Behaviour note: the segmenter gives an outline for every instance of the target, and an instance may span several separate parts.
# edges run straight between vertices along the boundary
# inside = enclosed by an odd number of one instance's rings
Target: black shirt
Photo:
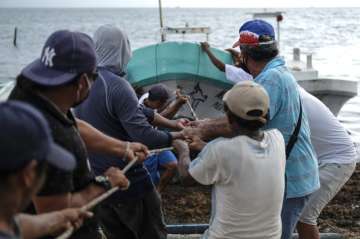
[[[31,92],[15,87],[8,99],[24,101],[32,105],[42,112],[48,122],[51,129],[53,138],[56,143],[69,151],[75,156],[77,163],[76,169],[72,172],[66,172],[49,165],[47,173],[47,178],[43,186],[38,195],[41,196],[47,196],[79,191],[85,188],[92,181],[93,177],[88,159],[88,155],[84,143],[81,138],[78,131],[75,119],[70,110],[65,116],[52,102],[50,102],[47,98],[35,93]]]
[[[77,162],[76,169],[72,172],[66,172],[49,165],[47,172],[47,177],[43,186],[38,194],[40,196],[50,196],[80,191],[86,187],[92,182],[94,175],[91,170],[90,164],[88,160],[88,155],[83,141],[79,133],[74,116],[70,110],[66,115],[60,111],[56,105],[51,102],[45,97],[33,92],[28,91],[16,86],[9,96],[9,100],[19,100],[30,104],[39,110],[47,120],[55,142],[73,154]],[[81,239],[84,238],[89,238],[100,239],[101,237],[98,231],[99,224],[95,216],[94,218],[87,220],[83,226],[73,234],[71,238]]]

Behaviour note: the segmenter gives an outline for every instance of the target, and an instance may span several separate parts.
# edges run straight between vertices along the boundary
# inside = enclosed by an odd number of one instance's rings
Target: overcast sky
[[[277,8],[308,7],[360,7],[360,0],[257,0],[253,1],[245,0],[162,0],[163,4],[163,7],[208,7],[217,8],[221,7],[230,8],[268,8],[272,7]],[[0,0],[0,7],[75,7],[100,7],[104,8],[111,7],[157,7],[158,0],[80,0]]]

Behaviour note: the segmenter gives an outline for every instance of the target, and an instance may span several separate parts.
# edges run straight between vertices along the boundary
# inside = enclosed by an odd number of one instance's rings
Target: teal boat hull
[[[222,96],[228,89],[232,87],[233,83],[227,80],[224,73],[218,70],[211,62],[209,58],[201,49],[199,44],[187,42],[166,42],[148,46],[135,50],[132,58],[128,65],[127,74],[128,72],[128,80],[135,88],[144,87],[145,91],[155,84],[162,83],[166,85],[172,90],[181,89],[182,93],[190,96],[190,101],[199,118],[206,118],[217,117],[223,114],[222,103]],[[232,64],[232,60],[231,56],[228,52],[213,48],[212,51],[216,56],[226,64]],[[187,107],[183,107],[179,113],[178,117],[191,117],[191,112]]]
[[[232,83],[226,80],[225,74],[217,69],[211,62],[205,53],[201,49],[199,44],[187,42],[166,42],[139,48],[133,52],[133,56],[128,65],[128,81],[135,86],[146,86],[169,80],[186,80],[190,79],[202,82],[206,82],[223,87],[231,87]],[[228,52],[217,49],[212,49],[213,53],[221,60],[227,64],[232,64],[232,60],[231,56]]]

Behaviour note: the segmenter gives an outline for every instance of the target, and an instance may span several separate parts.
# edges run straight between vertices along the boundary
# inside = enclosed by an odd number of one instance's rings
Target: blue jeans
[[[281,215],[282,223],[282,234],[281,239],[291,239],[292,237],[292,233],[293,233],[298,221],[305,206],[309,199],[309,195],[303,197],[295,198],[284,199]]]

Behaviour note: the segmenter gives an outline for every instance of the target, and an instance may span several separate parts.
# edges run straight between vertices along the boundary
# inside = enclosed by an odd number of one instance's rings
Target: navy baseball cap
[[[149,95],[148,99],[152,101],[163,100],[165,101],[169,99],[170,98],[170,94],[168,89],[165,85],[161,84],[158,84],[154,86],[149,90]]]
[[[66,171],[70,171],[74,169],[76,165],[75,157],[67,151],[54,143],[48,124],[42,114],[30,105],[16,101],[7,101],[9,102],[0,103],[0,124],[1,128],[0,141],[0,172],[12,172],[20,169],[32,160],[42,161],[46,161],[50,164],[58,168]]]
[[[240,37],[239,37],[238,41],[234,43],[233,47],[237,47],[243,45],[252,45],[271,44],[275,42],[275,34],[273,26],[267,22],[263,20],[257,19],[253,20],[251,20],[246,22],[240,27],[239,32]],[[266,36],[270,38],[272,40],[264,42],[260,42],[259,39],[262,36]]]
[[[90,36],[80,32],[73,32],[66,30],[61,30],[53,33],[47,40],[43,48],[40,58],[31,63],[22,70],[21,74],[28,78],[32,81],[41,85],[50,86],[58,86],[70,82],[78,75],[82,73],[88,73],[93,72],[96,67],[96,56],[94,44]]]

